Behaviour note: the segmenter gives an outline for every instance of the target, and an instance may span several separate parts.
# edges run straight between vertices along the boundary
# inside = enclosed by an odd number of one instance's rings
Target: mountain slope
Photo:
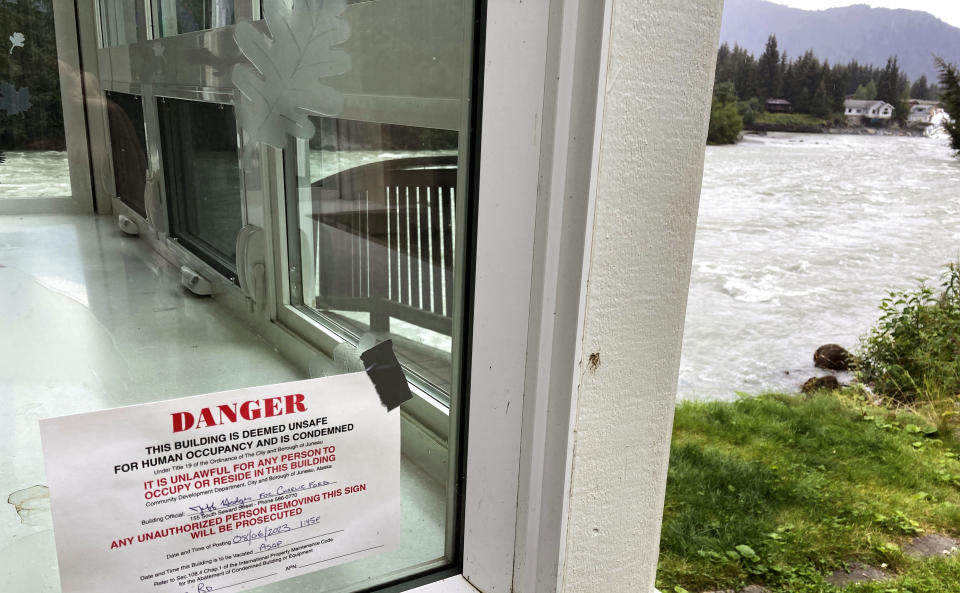
[[[816,11],[801,10],[760,0],[725,0],[720,42],[737,43],[758,56],[762,53],[769,34],[776,34],[781,51],[786,50],[791,60],[810,48],[822,60],[844,63],[854,59],[862,63],[883,66],[890,55],[898,55],[901,69],[914,81],[924,73],[933,82],[938,75],[931,55],[939,55],[954,63],[960,62],[960,30],[927,13],[913,10],[875,8],[859,5]]]

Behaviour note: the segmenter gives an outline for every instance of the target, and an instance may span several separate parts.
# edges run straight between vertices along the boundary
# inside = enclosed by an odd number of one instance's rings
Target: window
[[[399,355],[420,383],[445,401],[450,390],[452,318],[454,313],[454,268],[457,228],[458,133],[454,131],[328,118],[314,118],[316,133],[309,142],[293,142],[288,149],[285,167],[288,191],[287,209],[290,243],[290,303],[348,336],[357,337],[367,332],[393,339]]]
[[[159,98],[158,103],[159,121],[162,139],[162,154],[171,236],[223,275],[232,278],[236,277],[236,238],[243,224],[242,192],[236,126],[232,106],[166,98]]]
[[[43,2],[0,2],[3,48],[0,52],[0,150],[6,157],[0,171],[0,200],[63,198],[71,196],[70,168],[66,150],[67,144],[58,65],[54,15],[49,1]],[[78,81],[75,75],[65,83]]]
[[[234,23],[234,0],[158,0],[155,5],[157,10],[159,29],[159,37],[166,37],[191,32],[223,27]]]
[[[106,92],[113,169],[116,192],[119,199],[142,216],[147,216],[144,200],[145,179],[147,167],[147,153],[142,98],[136,95],[114,92]]]
[[[471,264],[469,221],[476,204],[468,174],[474,136],[471,126],[475,104],[473,35],[477,25],[473,0],[385,0],[334,2],[235,2],[237,13],[216,10],[220,2],[153,1],[150,5],[157,39],[143,46],[153,55],[175,61],[187,42],[210,59],[232,56],[224,75],[212,68],[148,70],[148,64],[109,62],[104,88],[137,91],[148,76],[155,99],[138,111],[135,96],[111,92],[121,116],[129,111],[146,119],[147,155],[158,155],[167,220],[168,241],[156,233],[142,233],[171,262],[192,267],[214,286],[210,308],[226,306],[256,327],[270,344],[296,363],[304,377],[356,371],[356,355],[383,338],[392,339],[415,396],[401,406],[400,543],[395,549],[264,588],[268,591],[357,591],[460,571],[464,487],[463,434],[469,295],[464,287]],[[322,64],[332,56],[348,56],[335,70],[295,80],[277,73],[291,63]],[[173,35],[228,25],[263,7],[265,20],[213,33],[172,40]],[[247,69],[257,79],[229,76],[233,68]],[[328,106],[312,102],[318,94],[337,98]],[[274,29],[289,23],[309,23],[296,31]],[[266,38],[262,53],[243,51]],[[332,29],[343,32],[330,39],[316,33]],[[253,273],[259,276],[256,291],[246,282]]]
[[[147,40],[146,25],[146,6],[142,0],[101,0],[100,4],[101,40],[102,47],[110,47],[141,42]]]
[[[468,300],[464,285],[469,265],[469,215],[475,205],[467,165],[472,146],[471,109],[475,98],[472,77],[473,0],[396,2],[383,1],[349,2],[329,27],[349,32],[331,48],[319,43],[301,57],[308,63],[337,62],[337,70],[306,91],[337,99],[321,106],[307,100],[294,106],[295,132],[287,133],[284,145],[261,153],[274,177],[275,266],[278,322],[336,361],[390,338],[416,396],[403,405],[401,456],[404,520],[399,550],[363,561],[374,582],[411,577],[429,570],[454,570],[460,553],[461,465],[461,415],[464,409],[463,377]],[[338,575],[338,567],[313,580],[321,592],[334,587],[327,574]],[[267,12],[265,27],[281,24]],[[350,61],[335,62],[344,53]]]

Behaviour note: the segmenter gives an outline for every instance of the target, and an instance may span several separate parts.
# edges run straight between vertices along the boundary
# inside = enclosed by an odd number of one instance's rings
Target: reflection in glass
[[[458,134],[454,131],[326,118],[313,118],[317,133],[300,151],[287,150],[296,163],[287,162],[288,177],[295,172],[300,189],[296,206],[300,245],[290,247],[300,255],[299,273],[291,274],[291,292],[299,303],[355,337],[368,332],[394,339],[398,354],[409,369],[441,395],[450,392],[454,269]]]
[[[236,272],[236,238],[242,226],[242,191],[236,125],[232,106],[162,98],[158,102],[166,193],[170,219],[170,231],[172,236],[224,275],[232,278]]]
[[[142,100],[141,96],[106,91],[108,120],[111,140],[113,170],[117,197],[141,215],[146,216],[144,199],[145,179],[147,164],[145,131]]]
[[[0,22],[3,32],[0,36],[0,152],[5,155],[0,167],[0,199],[60,197],[70,197],[71,190],[66,148],[53,9],[50,0],[41,0],[34,2],[0,2]]]
[[[100,5],[101,15],[102,47],[110,47],[146,41],[147,37],[146,32],[145,6],[142,1],[120,0],[101,0]]]
[[[160,0],[157,6],[159,23],[159,37],[166,37],[185,33],[222,27],[234,24],[234,5],[233,0]]]

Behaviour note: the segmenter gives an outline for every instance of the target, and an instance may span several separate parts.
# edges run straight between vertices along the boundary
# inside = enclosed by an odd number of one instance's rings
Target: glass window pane
[[[106,95],[112,154],[113,170],[117,197],[141,215],[146,216],[144,200],[145,177],[147,166],[147,154],[142,100],[140,96],[108,91]]]
[[[159,37],[166,37],[185,33],[222,27],[234,24],[234,5],[233,0],[160,0],[157,6],[159,23]]]
[[[226,105],[162,98],[158,102],[166,194],[170,218],[170,234],[225,276],[234,277],[236,272],[236,239],[243,223],[241,173],[237,148],[238,142],[233,107]]]
[[[71,191],[64,127],[53,8],[50,1],[0,3],[0,22],[2,29],[0,52],[0,155],[0,199],[70,197]]]
[[[309,254],[296,247],[301,258],[300,273],[291,277],[291,293],[299,298],[298,302],[351,336],[372,332],[393,338],[398,355],[413,373],[443,397],[450,391],[452,318],[454,307],[454,257],[456,232],[458,135],[456,131],[328,118],[312,118],[317,132],[311,140],[301,146],[299,159],[295,147],[288,151],[287,175],[296,174],[290,181],[300,180],[299,199],[292,203],[300,233],[312,247]]]
[[[276,41],[263,54],[253,42],[249,54],[259,71],[240,80],[240,95],[256,105],[245,118],[243,101],[238,107],[241,121],[255,122],[254,133],[269,143],[286,134],[284,153],[285,224],[287,235],[285,277],[289,302],[280,312],[280,319],[328,349],[332,338],[361,349],[389,338],[417,395],[404,405],[401,496],[402,534],[398,550],[329,570],[308,579],[311,587],[322,593],[346,586],[351,590],[449,565],[456,558],[458,537],[460,369],[464,303],[463,284],[467,211],[470,203],[465,164],[471,142],[469,132],[472,0],[376,0],[347,3],[322,29],[340,33],[317,44],[283,48],[289,14],[270,14],[278,5],[264,2],[265,26]],[[275,85],[293,85],[276,121],[259,115],[272,112],[256,102],[269,102]],[[289,60],[318,67],[319,79],[275,76]],[[260,39],[253,30],[240,39]],[[268,80],[267,93],[260,83],[261,76]],[[330,352],[337,361],[340,348]]]
[[[101,12],[102,47],[110,47],[146,41],[146,8],[143,0],[101,0],[100,6]]]

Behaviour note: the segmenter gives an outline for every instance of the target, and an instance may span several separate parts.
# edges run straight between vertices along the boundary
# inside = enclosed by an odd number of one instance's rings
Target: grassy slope
[[[758,115],[756,123],[767,124],[790,125],[823,126],[830,124],[830,120],[818,117],[811,114],[797,113],[769,113],[763,112]]]
[[[852,397],[822,394],[809,398],[773,394],[731,402],[684,402],[677,408],[666,499],[657,587],[665,593],[673,593],[678,585],[692,592],[736,587],[748,583],[764,584],[774,591],[834,591],[822,578],[853,559],[887,567],[899,577],[891,583],[853,586],[846,591],[866,592],[960,593],[960,559],[909,560],[898,549],[917,529],[954,536],[960,534],[960,445],[953,441],[941,442],[937,435],[924,436],[922,420],[904,415],[896,418],[881,409],[859,403]]]
[[[756,120],[750,124],[744,124],[744,129],[755,131],[779,131],[803,133],[821,133],[833,125],[831,121],[808,114],[792,113],[788,114],[778,113],[763,113],[757,115]]]

